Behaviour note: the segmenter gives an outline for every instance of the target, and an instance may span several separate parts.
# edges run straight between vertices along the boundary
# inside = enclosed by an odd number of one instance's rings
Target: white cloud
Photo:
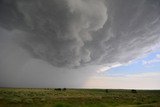
[[[157,54],[156,56],[159,60],[160,58],[160,54]]]
[[[150,60],[146,60],[142,61],[143,66],[144,65],[148,65],[156,63],[159,63],[160,61],[160,54],[157,54],[155,58]]]
[[[108,65],[104,65],[99,67],[97,71],[97,73],[102,73],[108,71],[109,69],[117,67],[123,65],[119,63],[113,63],[115,64],[110,64],[110,66]]]

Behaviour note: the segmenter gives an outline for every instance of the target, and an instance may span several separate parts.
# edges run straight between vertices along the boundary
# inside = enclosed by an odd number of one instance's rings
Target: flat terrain
[[[135,91],[127,90],[113,90],[109,89],[106,91],[107,90],[97,89],[61,89],[63,90],[57,89],[48,88],[46,89],[32,89],[26,88],[28,89],[14,88],[0,88],[0,107],[160,107],[160,90],[133,90]]]

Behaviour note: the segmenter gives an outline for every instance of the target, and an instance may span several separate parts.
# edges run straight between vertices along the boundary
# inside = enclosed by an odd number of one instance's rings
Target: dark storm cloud
[[[114,0],[48,0],[1,0],[0,5],[0,26],[10,32],[22,32],[17,34],[12,35],[15,36],[14,40],[20,47],[26,51],[33,57],[47,62],[57,67],[75,67],[87,65],[97,65],[114,66],[115,63],[123,64],[128,62],[150,51],[152,46],[159,42],[160,36],[160,1],[158,0]]]

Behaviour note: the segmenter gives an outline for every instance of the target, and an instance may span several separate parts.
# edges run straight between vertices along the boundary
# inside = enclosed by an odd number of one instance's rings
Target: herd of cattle
[[[64,88],[56,88],[53,90],[60,91],[66,91],[68,89]],[[137,93],[137,90],[132,89],[131,92],[133,93]],[[109,89],[106,89],[105,92],[108,93],[109,91]]]

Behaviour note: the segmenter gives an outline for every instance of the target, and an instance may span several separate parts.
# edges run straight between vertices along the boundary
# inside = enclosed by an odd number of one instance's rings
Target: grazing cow
[[[55,88],[56,91],[61,91],[63,89],[59,88]]]
[[[63,91],[66,91],[68,89],[64,88],[63,87]]]
[[[105,91],[107,94],[109,90],[107,89]]]
[[[130,91],[133,93],[137,93],[137,91],[133,89],[133,90]]]

